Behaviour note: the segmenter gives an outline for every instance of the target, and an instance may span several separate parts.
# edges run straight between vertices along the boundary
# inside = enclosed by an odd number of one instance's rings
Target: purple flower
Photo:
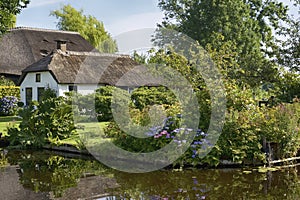
[[[200,141],[194,141],[194,145],[201,145],[203,143]]]
[[[17,108],[17,104],[18,100],[16,97],[12,96],[6,96],[0,99],[0,114],[5,115],[9,115],[13,114],[16,108]]]

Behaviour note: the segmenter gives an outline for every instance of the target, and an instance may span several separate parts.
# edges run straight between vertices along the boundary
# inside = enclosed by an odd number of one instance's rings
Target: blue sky
[[[84,14],[96,16],[95,17],[104,23],[106,29],[114,36],[115,36],[121,33],[133,30],[145,28],[155,28],[157,23],[162,22],[163,15],[161,11],[157,6],[159,0],[83,0],[32,0],[27,9],[23,9],[21,14],[17,18],[17,26],[25,26],[32,27],[56,29],[57,18],[49,15],[51,11],[61,8],[65,4],[70,4],[77,9],[84,9]]]
[[[78,9],[83,9],[84,14],[94,16],[99,20],[103,22],[106,29],[117,41],[120,52],[124,52],[127,53],[134,49],[148,49],[152,47],[151,38],[156,27],[156,25],[162,21],[163,15],[162,11],[157,6],[159,0],[31,0],[31,1],[27,8],[23,9],[20,15],[17,16],[17,26],[22,26],[53,29],[56,29],[57,19],[49,14],[51,11],[59,9],[65,4],[69,4]],[[297,8],[292,8],[294,9],[290,12],[299,17],[299,14]],[[290,0],[281,0],[286,4],[290,4]],[[144,29],[144,31],[138,31]]]
[[[157,23],[161,23],[163,16],[162,11],[157,6],[159,0],[32,0],[27,9],[22,9],[22,13],[17,18],[17,26],[25,26],[32,27],[56,29],[56,25],[57,19],[54,17],[49,15],[52,10],[59,9],[65,4],[70,4],[77,9],[83,9],[85,14],[92,15],[104,23],[106,29],[114,36],[119,35],[120,33],[143,28],[155,28]],[[293,9],[293,15],[299,16],[297,9]],[[281,0],[286,3],[290,3],[290,0]]]

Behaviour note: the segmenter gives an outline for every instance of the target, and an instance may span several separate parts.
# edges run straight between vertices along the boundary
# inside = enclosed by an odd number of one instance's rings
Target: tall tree
[[[159,0],[159,7],[164,11],[165,15],[164,22],[160,25],[163,27],[171,27],[178,31],[183,33],[198,41],[201,46],[214,48],[218,51],[221,46],[217,43],[228,42],[233,43],[238,54],[236,58],[241,69],[239,75],[242,80],[252,85],[260,84],[262,82],[273,81],[273,77],[277,75],[276,65],[265,58],[271,58],[277,49],[272,29],[278,29],[281,21],[286,20],[288,7],[274,0]],[[222,38],[222,41],[216,41],[216,38]],[[215,37],[220,34],[223,37]]]
[[[287,26],[283,27],[280,33],[285,36],[284,39],[279,39],[280,47],[278,54],[278,59],[279,63],[285,67],[289,68],[291,70],[300,71],[300,17],[296,19],[295,18],[291,18],[287,24]]]
[[[30,0],[1,0],[0,3],[0,35],[4,34],[8,29],[13,27],[15,25],[16,21],[16,15],[22,11],[20,10],[24,8],[29,4]]]
[[[106,32],[103,23],[99,21],[94,17],[90,15],[84,15],[82,10],[77,10],[70,5],[65,5],[59,10],[55,10],[50,13],[54,16],[59,20],[56,26],[61,30],[70,31],[74,31],[78,32],[96,48],[101,52],[108,53],[113,53],[117,51],[117,45],[115,41],[111,38],[110,34]]]

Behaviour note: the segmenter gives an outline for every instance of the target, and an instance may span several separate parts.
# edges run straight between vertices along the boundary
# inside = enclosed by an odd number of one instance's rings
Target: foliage
[[[291,104],[279,104],[278,106],[264,110],[260,118],[256,122],[258,128],[259,126],[259,133],[261,133],[266,137],[268,141],[274,142],[276,145],[273,150],[274,158],[277,159],[287,158],[296,156],[300,147],[299,139],[300,133],[300,106],[298,98],[295,103]]]
[[[141,64],[145,64],[147,59],[147,56],[142,54],[141,56],[138,52],[137,54],[137,51],[134,51],[133,56],[132,54],[133,61],[134,59],[137,63]]]
[[[68,158],[47,152],[40,151],[32,152],[21,151],[17,152],[9,151],[7,155],[2,155],[5,163],[5,158],[12,165],[19,165],[19,181],[24,187],[37,193],[47,193],[51,192],[52,198],[70,198],[70,192],[74,198],[88,198],[91,193],[83,193],[80,191],[92,188],[94,183],[104,182],[105,184],[97,187],[97,194],[107,193],[119,199],[178,199],[279,199],[298,199],[300,192],[300,188],[298,182],[297,168],[293,168],[283,169],[277,172],[259,173],[254,170],[249,174],[242,173],[243,170],[237,169],[218,169],[186,170],[181,171],[177,170],[161,170],[149,173],[126,173],[110,169],[93,160]]]
[[[8,29],[13,27],[15,25],[16,21],[16,15],[20,13],[23,8],[27,8],[25,7],[29,4],[30,0],[1,0],[0,3],[0,35],[4,34]]]
[[[0,86],[0,98],[2,98],[6,96],[14,96],[19,98],[20,96],[20,87],[12,86]]]
[[[176,99],[174,94],[168,89],[164,87],[160,86],[161,87],[141,87],[137,89],[134,90],[131,95],[131,99],[133,103],[135,108],[142,110],[148,106],[157,105],[173,105],[176,103]]]
[[[61,140],[67,138],[75,129],[72,114],[72,108],[70,104],[68,104],[68,100],[62,97],[57,98],[49,98],[45,99],[39,103],[34,101],[28,106],[19,112],[19,114],[22,118],[22,122],[20,123],[19,128],[11,127],[8,129],[9,139],[11,145],[21,145],[24,147],[36,147],[38,148],[50,143],[56,144]]]
[[[277,47],[272,30],[279,30],[280,22],[287,20],[287,14],[288,8],[282,3],[274,0],[268,1],[260,1],[252,0],[248,1],[238,0],[207,1],[193,0],[181,0],[177,1],[169,0],[159,0],[159,7],[165,12],[165,18],[160,27],[166,28],[170,28],[185,34],[199,42],[200,45],[206,48],[209,45],[218,52],[222,50],[222,44],[230,42],[233,46],[234,50],[237,55],[229,57],[236,59],[239,69],[239,75],[243,81],[253,86],[257,86],[262,81],[272,81],[277,74],[276,65],[265,58],[268,57],[273,57],[277,51]],[[156,38],[159,44],[161,40],[164,40],[164,36],[158,31]],[[215,36],[220,35],[224,38],[217,37]]]
[[[111,86],[105,86],[98,89],[95,94],[88,95],[84,96],[77,95],[78,102],[76,104],[79,106],[79,110],[83,110],[90,111],[94,109],[96,113],[98,121],[102,122],[106,121],[110,121],[113,119],[112,110],[113,104],[111,103],[115,100],[119,101],[123,101],[125,97],[129,97],[128,91],[118,88]],[[131,95],[131,102],[123,102],[125,106],[129,106],[131,108],[136,108],[142,110],[146,107],[150,105],[160,105],[164,104],[167,105],[171,105],[175,103],[175,98],[173,93],[164,87],[141,87],[134,90]],[[94,108],[90,107],[94,105]],[[90,112],[85,114],[91,114]]]
[[[300,18],[294,19],[295,18],[290,18],[287,24],[289,25],[282,27],[282,28],[279,32],[279,34],[284,35],[284,39],[278,39],[280,44],[280,48],[277,57],[280,64],[292,70],[300,71],[300,41]]]
[[[14,82],[10,80],[3,76],[0,76],[0,86],[15,86]]]
[[[177,129],[180,122],[180,117],[178,117],[180,112],[180,108],[178,105],[166,106],[165,109],[169,117],[164,120],[163,123],[154,127],[150,127],[148,132],[143,133],[149,138],[144,139],[140,139],[127,134],[126,132],[122,131],[116,122],[111,122],[104,130],[106,137],[113,139],[114,144],[128,151],[135,152],[150,152],[155,151],[163,147],[171,141],[175,136],[178,131]],[[133,122],[137,125],[142,126],[146,126],[151,122],[148,114],[150,107],[145,107],[142,111],[135,109],[131,109],[130,112]]]
[[[216,146],[212,150],[209,155],[202,160],[198,161],[212,165],[218,164],[222,160],[229,160],[238,163],[251,164],[262,163],[266,162],[265,152],[263,152],[268,150],[263,150],[262,142],[264,138],[273,144],[272,149],[272,159],[281,159],[296,156],[300,146],[299,139],[300,134],[299,109],[299,103],[295,104],[281,104],[272,108],[264,107],[260,108],[255,106],[239,111],[231,109],[227,112],[226,122],[221,135]]]
[[[102,178],[105,178],[108,183],[109,179],[105,177],[110,175],[109,169],[102,165],[97,161],[86,159],[80,159],[68,158],[55,154],[43,151],[27,152],[29,151],[9,151],[7,156],[10,164],[18,165],[22,171],[19,175],[19,181],[24,187],[33,191],[37,193],[40,192],[44,193],[51,192],[53,197],[56,198],[67,196],[65,193],[69,194],[66,190],[73,187],[77,187],[80,179],[84,177],[88,174],[99,175],[103,175]]]
[[[267,106],[259,107],[252,90],[247,85],[240,87],[233,82],[226,82],[227,98],[227,111],[225,124],[220,137],[217,143],[209,154],[203,158],[197,156],[203,154],[203,148],[211,145],[210,141],[206,138],[207,134],[205,132],[207,126],[202,124],[204,128],[190,131],[196,131],[196,136],[193,143],[185,154],[173,164],[176,165],[192,165],[207,164],[210,166],[218,166],[222,160],[228,160],[236,163],[245,164],[256,164],[266,162],[266,149],[263,149],[263,140],[264,138],[273,144],[272,149],[272,153],[273,159],[280,159],[295,156],[300,146],[299,138],[300,134],[300,124],[299,119],[300,109],[300,104],[296,102],[292,104],[271,104]],[[181,112],[179,107],[176,108],[176,104],[168,105],[164,105],[169,117],[163,122],[164,126],[152,127],[147,133],[150,137],[146,139],[138,139],[121,130],[115,122],[111,122],[105,131],[107,137],[113,138],[114,143],[124,149],[134,152],[151,152],[161,148],[168,144],[176,135],[177,130],[181,128],[178,124],[179,118],[175,117]],[[140,109],[134,109],[130,110],[132,119],[136,124],[144,126],[150,123],[149,112],[149,101],[143,100],[144,104]],[[206,119],[209,113],[203,113],[202,118]],[[268,96],[274,93],[270,91],[264,94]],[[147,95],[139,95],[147,99],[151,93]],[[180,145],[183,141],[175,141]],[[258,91],[255,95],[260,95]],[[144,93],[145,88],[142,88]]]
[[[113,90],[114,92],[114,87],[110,86],[105,86],[107,87],[101,87],[96,91],[95,100],[95,110],[97,114],[97,118],[99,122],[105,121],[109,121],[113,118],[111,109],[112,95]]]
[[[79,32],[83,37],[87,40],[96,48],[101,52],[108,53],[113,53],[117,51],[117,44],[105,30],[103,23],[98,21],[95,17],[89,15],[87,16],[83,14],[83,10],[77,10],[70,5],[65,5],[59,10],[55,10],[50,13],[54,16],[59,20],[57,26],[60,30],[73,31]]]
[[[10,116],[15,114],[17,110],[18,105],[17,107],[18,98],[17,98],[13,96],[6,96],[0,99],[0,116]]]
[[[297,73],[285,71],[283,71],[282,74],[279,79],[277,84],[276,85],[279,89],[278,88],[279,92],[277,94],[278,98],[283,102],[288,102],[292,103],[294,98],[300,97],[300,75]]]

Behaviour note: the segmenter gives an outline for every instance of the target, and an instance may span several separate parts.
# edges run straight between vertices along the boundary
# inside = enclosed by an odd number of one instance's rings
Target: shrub
[[[18,99],[16,97],[12,96],[7,96],[0,99],[0,115],[4,116],[8,116],[13,115],[15,114],[18,107],[17,102],[18,104]]]
[[[0,86],[15,86],[14,82],[9,79],[5,78],[7,77],[1,76],[0,77]]]
[[[95,95],[95,110],[97,114],[97,118],[99,122],[108,121],[112,120],[111,102],[112,100],[112,93],[114,89],[114,87],[110,86],[105,86],[107,87],[102,87],[98,89]]]
[[[137,89],[134,90],[131,96],[131,98],[133,102],[135,107],[141,110],[150,105],[172,105],[176,103],[176,98],[174,94],[168,89],[164,87],[160,86],[161,87],[141,87]]]
[[[15,127],[8,128],[8,139],[11,145],[20,145],[24,147],[34,147],[38,148],[50,143],[54,143],[55,144],[61,140],[67,138],[75,129],[72,112],[72,106],[69,104],[67,99],[62,97],[57,98],[51,98],[45,99],[39,103],[34,101],[28,106],[19,112],[19,114],[22,118],[22,122],[20,123],[19,128],[13,128]]]
[[[206,138],[206,131],[198,130],[191,130],[196,132],[196,136],[193,143],[180,159],[173,164],[188,165],[207,164],[211,166],[215,166],[219,165],[221,160],[226,160],[241,164],[260,164],[266,162],[266,149],[263,149],[263,142],[264,138],[269,142],[273,144],[272,149],[273,159],[281,159],[296,156],[300,147],[300,102],[295,102],[292,104],[281,104],[271,107],[264,106],[260,108],[251,97],[251,92],[246,89],[240,93],[235,95],[232,92],[229,97],[228,108],[226,115],[226,120],[222,132],[216,145],[212,149],[210,153],[204,157],[199,157],[205,148],[211,146],[210,142]],[[180,113],[179,106],[176,110],[174,106],[167,106],[168,117],[163,126],[154,127],[144,134],[151,134],[151,137],[144,139],[139,139],[127,134],[121,130],[114,121],[105,130],[108,137],[111,137],[116,145],[126,150],[136,152],[151,152],[160,149],[170,142],[180,128],[176,114]],[[150,107],[146,107],[141,111],[137,109],[130,110],[132,119],[136,124],[145,125],[150,121],[148,114]],[[184,141],[177,141],[179,145]],[[169,126],[171,122],[173,126]],[[208,117],[202,115],[201,117]]]
[[[155,124],[153,127],[149,127],[149,130],[145,132],[141,132],[141,134],[144,134],[150,137],[143,139],[137,138],[128,134],[120,129],[120,128],[116,122],[110,122],[108,126],[106,127],[105,132],[106,136],[113,139],[115,144],[120,147],[129,151],[134,152],[149,152],[154,151],[159,149],[171,141],[171,136],[175,136],[175,132],[171,132],[176,129],[180,119],[176,117],[177,115],[170,116],[170,111],[174,112],[179,113],[179,106],[174,106],[168,108],[169,117],[165,119],[158,120],[157,122],[151,122]],[[132,119],[133,123],[138,126],[142,126],[146,127],[150,123],[149,110],[150,107],[146,107],[141,111],[138,109],[131,109],[130,112]],[[134,130],[134,127],[125,127],[125,129],[130,130]],[[162,136],[170,136],[168,137],[160,137]],[[140,130],[136,130],[137,133]],[[159,137],[161,140],[157,140]],[[159,117],[156,115],[157,119]]]
[[[14,96],[18,98],[20,98],[20,87],[12,86],[0,86],[0,98],[2,98],[6,96]]]

